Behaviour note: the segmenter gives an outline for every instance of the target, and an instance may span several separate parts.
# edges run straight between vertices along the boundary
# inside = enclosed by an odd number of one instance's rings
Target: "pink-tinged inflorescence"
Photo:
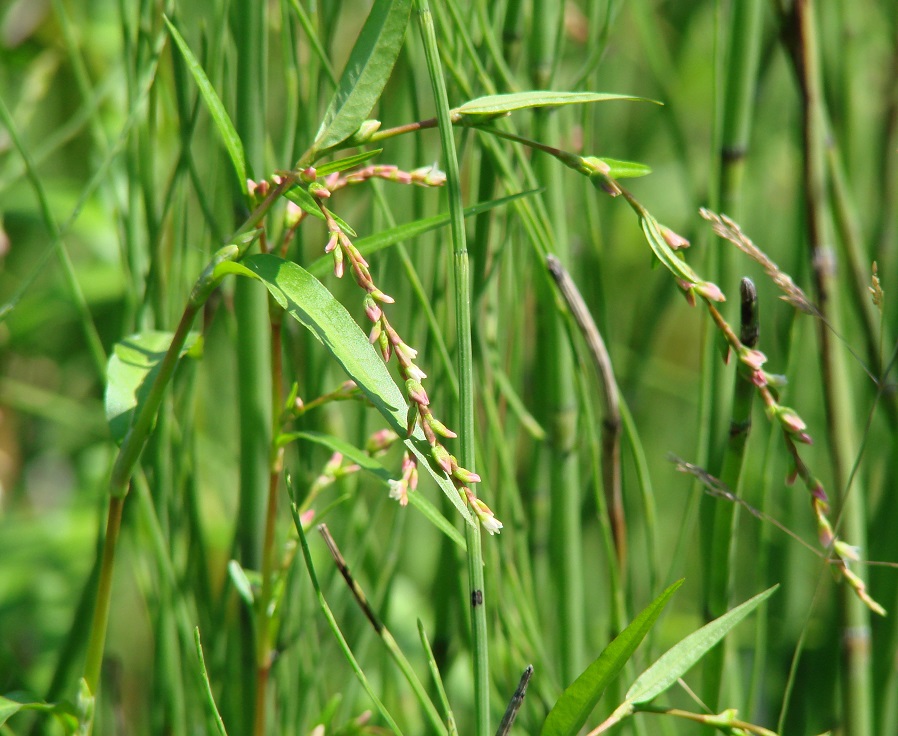
[[[430,407],[430,398],[423,384],[426,374],[416,363],[417,351],[404,342],[387,317],[382,305],[394,303],[394,299],[380,290],[372,278],[369,265],[326,204],[334,192],[345,186],[362,182],[372,178],[380,178],[399,183],[423,186],[441,186],[446,182],[445,174],[434,165],[406,172],[394,166],[375,165],[362,168],[340,176],[337,172],[326,177],[322,180],[315,178],[314,169],[306,169],[298,176],[315,200],[325,220],[329,235],[324,251],[334,258],[334,275],[341,278],[348,268],[358,286],[365,291],[364,304],[365,315],[371,323],[370,342],[378,348],[384,361],[388,362],[395,356],[409,403],[407,434],[411,436],[419,426],[429,445],[432,464],[443,470],[490,535],[496,533],[503,527],[490,509],[472,493],[468,485],[479,482],[481,478],[477,474],[460,466],[439,438],[456,438],[456,434],[435,417]],[[408,501],[408,493],[417,486],[417,468],[413,457],[407,453],[404,460],[401,479],[390,481],[390,496],[405,506]]]
[[[697,296],[702,297],[713,319],[728,344],[727,358],[731,350],[738,356],[740,371],[757,389],[764,403],[768,417],[781,425],[785,442],[793,461],[793,468],[786,479],[788,484],[800,477],[810,493],[812,507],[817,523],[818,539],[823,547],[833,552],[846,579],[860,599],[874,612],[884,615],[884,609],[868,595],[864,581],[849,569],[849,562],[858,560],[858,549],[838,538],[827,517],[829,507],[823,486],[810,472],[798,453],[796,443],[811,444],[812,440],[805,423],[794,409],[779,404],[773,389],[785,383],[782,377],[764,372],[762,367],[766,360],[764,354],[743,344],[715,306],[713,302],[724,301],[724,295],[714,283],[699,280],[692,269],[681,268],[678,261],[665,261],[663,250],[654,252],[673,275],[691,305],[695,305]],[[729,241],[764,268],[765,272],[784,293],[782,298],[799,310],[812,315],[819,315],[819,311],[794,281],[755,245],[730,218],[702,209],[700,214],[711,223],[715,233]],[[594,164],[598,159],[577,157],[579,171],[589,176],[594,185],[613,196],[622,195],[643,223],[654,220],[634,196],[608,176],[608,171]],[[673,251],[688,245],[688,241],[659,223],[658,228],[665,245]],[[881,299],[881,288],[874,268],[871,290],[875,303]]]

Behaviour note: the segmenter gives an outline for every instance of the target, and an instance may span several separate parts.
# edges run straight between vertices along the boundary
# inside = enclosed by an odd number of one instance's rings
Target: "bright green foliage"
[[[567,688],[548,714],[541,732],[541,736],[572,736],[579,732],[609,685],[616,678],[642,641],[683,581],[679,580],[670,586],[632,621],[603,651],[595,661]]]

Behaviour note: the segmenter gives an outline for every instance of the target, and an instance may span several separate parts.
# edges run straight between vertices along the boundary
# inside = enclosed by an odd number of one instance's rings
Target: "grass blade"
[[[226,111],[222,102],[205,73],[199,62],[192,52],[184,39],[168,18],[163,17],[175,42],[181,52],[207,106],[233,164],[240,188],[243,194],[247,196],[247,184],[246,163],[243,145],[231,120]]]

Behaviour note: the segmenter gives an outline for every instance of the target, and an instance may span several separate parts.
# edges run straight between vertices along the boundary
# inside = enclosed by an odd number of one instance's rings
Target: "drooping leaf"
[[[779,585],[775,585],[719,617],[691,634],[670,649],[636,679],[624,698],[634,704],[646,704],[663,692],[681,677],[734,627],[775,591]]]
[[[606,93],[537,91],[490,95],[470,100],[450,112],[462,115],[493,116],[504,115],[522,109],[559,106],[564,105],[593,103],[611,100],[623,100],[657,102],[640,97]]]
[[[247,195],[247,181],[245,157],[243,146],[234,126],[219,97],[200,64],[179,32],[167,17],[163,16],[171,35],[182,54],[206,104],[215,125],[222,139],[233,164],[242,193]]]
[[[107,365],[107,383],[104,400],[106,415],[112,437],[117,443],[121,443],[131,424],[135,411],[145,400],[172,340],[173,333],[162,331],[149,331],[133,335],[116,344]],[[190,333],[180,356],[201,348],[198,333]]]
[[[541,736],[572,736],[580,730],[608,686],[618,674],[651,628],[674,593],[683,584],[681,579],[670,586],[632,621],[603,651],[571,685],[567,687],[548,715],[541,731]]]
[[[339,452],[354,463],[383,482],[385,486],[389,486],[389,481],[394,478],[387,469],[377,460],[353,445],[339,438],[329,435],[312,432],[294,432],[282,436],[283,440],[305,439],[322,445],[335,452]],[[420,511],[424,516],[463,550],[466,550],[466,542],[460,532],[453,526],[448,521],[424,495],[416,492],[409,492],[408,497],[410,504]]]
[[[449,214],[441,214],[397,226],[357,240],[353,243],[365,257],[396,244],[449,224]],[[480,203],[464,210],[465,217],[475,216],[523,197],[529,196],[541,190],[535,189]],[[321,277],[332,268],[333,260],[331,256],[327,255],[316,260],[308,269],[315,277]]]
[[[315,335],[388,422],[391,428],[401,436],[406,434],[407,405],[402,393],[393,380],[387,368],[360,328],[346,310],[316,278],[296,264],[270,254],[256,254],[239,263],[227,262],[219,265],[220,273],[233,273],[261,280],[279,305]],[[429,459],[430,448],[420,429],[416,428],[412,437],[405,440],[405,445],[417,457],[419,465],[427,470],[468,523],[475,523],[452,483],[443,471],[435,468]]]
[[[366,119],[376,103],[390,75],[402,45],[411,10],[411,0],[375,0],[374,4],[352,51],[313,145],[314,151],[319,153],[349,138]]]

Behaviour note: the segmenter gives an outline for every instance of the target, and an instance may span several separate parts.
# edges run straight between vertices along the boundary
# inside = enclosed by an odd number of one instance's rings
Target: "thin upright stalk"
[[[541,369],[546,387],[545,400],[549,427],[550,559],[556,588],[561,672],[564,683],[571,683],[581,670],[585,641],[583,604],[584,592],[582,534],[580,512],[582,489],[576,448],[578,416],[573,353],[560,316],[555,310],[545,309],[538,327],[540,351],[543,356]],[[531,79],[535,89],[551,88],[558,25],[562,20],[562,4],[552,0],[535,0],[532,15],[537,20],[530,44]],[[538,179],[546,186],[545,198],[551,224],[551,247],[563,262],[569,257],[565,187],[561,169],[555,160],[541,153],[535,153],[533,165]],[[559,113],[538,109],[534,115],[534,139],[554,143],[560,140]],[[550,304],[554,296],[547,284],[543,294],[544,304]]]
[[[747,0],[732,4],[727,24],[726,62],[718,89],[721,99],[718,207],[737,221],[741,216],[742,184],[749,147],[754,97],[761,40],[763,0]],[[704,584],[706,591],[705,620],[716,618],[726,612],[731,582],[732,534],[736,507],[705,496],[701,503]],[[748,431],[753,393],[751,386],[737,375],[731,409],[729,435],[723,454],[720,476],[735,492],[738,485],[745,449],[745,437]],[[708,409],[713,416],[708,437],[707,458],[720,458],[724,410],[729,404],[729,386],[719,359],[714,333],[707,333],[705,370],[709,375]],[[703,664],[703,699],[712,710],[717,708],[723,675],[726,644],[711,650]],[[732,281],[731,252],[725,249],[713,252],[712,280],[727,289]],[[745,312],[747,303],[743,292],[743,329],[746,329]]]
[[[415,8],[435,100],[441,144],[445,160],[449,201],[451,234],[454,256],[454,284],[456,327],[456,363],[459,382],[459,464],[475,473],[474,408],[474,383],[471,326],[471,288],[458,163],[449,111],[449,104],[439,56],[433,20],[427,0],[415,0]],[[475,736],[486,736],[490,733],[489,670],[485,589],[480,524],[465,524],[470,596],[474,670]]]
[[[817,323],[827,421],[827,439],[833,467],[833,486],[841,495],[841,535],[865,549],[864,498],[857,488],[864,487],[856,473],[853,478],[856,492],[850,493],[851,469],[859,447],[852,418],[855,413],[843,354],[829,329],[841,333],[840,287],[831,265],[832,253],[833,220],[827,185],[825,120],[820,62],[818,53],[815,6],[812,0],[797,0],[794,7],[796,36],[792,51],[802,93],[805,203],[808,240],[818,307],[824,318]],[[870,736],[872,732],[872,693],[869,610],[855,595],[850,586],[842,585],[838,589],[841,616],[844,674],[842,681],[842,698],[845,736]]]
[[[239,279],[235,285],[234,304],[237,332],[237,362],[240,460],[239,499],[236,546],[241,564],[247,569],[260,570],[262,563],[267,493],[270,483],[269,451],[271,438],[271,414],[269,324],[266,295],[247,279]],[[233,7],[237,61],[235,126],[243,145],[250,177],[262,175],[264,160],[264,129],[267,98],[265,93],[266,67],[265,39],[267,4],[250,0],[238,0]],[[224,715],[241,723],[238,732],[259,734],[258,728],[265,728],[255,718],[255,690],[252,678],[242,676],[233,686],[242,691],[242,696],[225,698],[226,703],[245,703],[243,708],[235,707]],[[241,664],[235,671],[241,674],[258,669],[258,658],[264,654],[254,651],[254,629],[245,610],[241,615],[239,642],[235,642]],[[245,204],[237,199],[237,220],[243,220]]]

